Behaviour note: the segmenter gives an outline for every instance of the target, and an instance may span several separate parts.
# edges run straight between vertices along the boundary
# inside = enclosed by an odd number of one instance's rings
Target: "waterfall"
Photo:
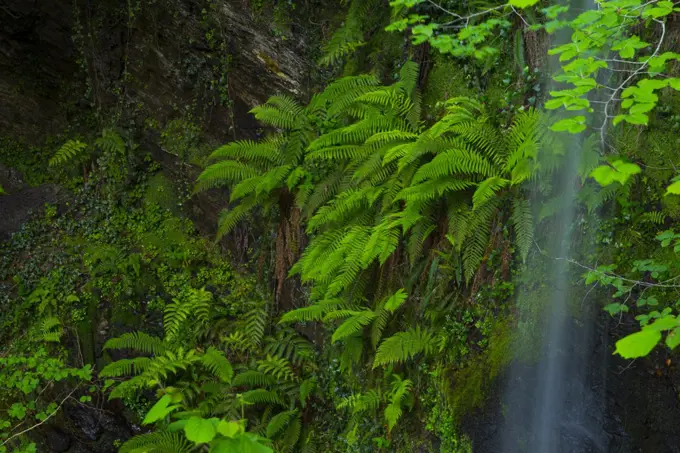
[[[597,306],[587,297],[575,293],[572,286],[574,273],[570,273],[568,262],[562,258],[574,256],[576,244],[585,244],[589,241],[583,235],[575,207],[579,164],[584,137],[564,135],[565,155],[559,180],[553,182],[559,196],[559,207],[549,230],[539,238],[544,250],[527,265],[527,272],[532,272],[530,280],[544,286],[541,314],[537,315],[534,307],[521,298],[529,297],[527,292],[518,294],[517,309],[520,327],[515,351],[533,346],[536,351],[532,359],[516,359],[512,364],[503,403],[504,425],[501,431],[502,453],[604,453],[608,451],[607,441],[603,431],[604,401],[602,389],[604,385],[604,360],[593,359]],[[558,46],[571,40],[568,33],[558,34],[552,45]],[[576,14],[591,6],[577,1],[570,4]],[[553,74],[558,62],[551,62]]]

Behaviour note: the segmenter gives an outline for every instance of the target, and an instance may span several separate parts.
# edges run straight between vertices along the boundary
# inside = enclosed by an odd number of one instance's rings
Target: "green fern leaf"
[[[266,436],[272,439],[276,437],[280,432],[286,428],[293,418],[297,417],[298,411],[296,410],[292,410],[290,411],[285,411],[278,414],[273,417],[268,424],[266,430]]]
[[[76,140],[69,140],[61,146],[50,160],[48,163],[50,167],[61,166],[76,159],[80,155],[81,155],[88,146],[87,144]]]
[[[373,368],[396,363],[402,363],[420,353],[427,355],[433,352],[436,346],[434,335],[431,331],[417,326],[405,332],[400,332],[384,340],[380,345],[376,353],[374,361]]]
[[[528,200],[524,199],[513,199],[512,206],[512,212],[511,219],[514,226],[516,239],[522,260],[525,262],[529,251],[533,241],[534,233],[533,217]]]
[[[341,340],[355,334],[368,325],[378,316],[372,310],[364,310],[353,315],[342,323],[334,332],[331,341],[334,342]]]
[[[104,345],[104,349],[130,349],[145,353],[159,355],[165,353],[167,350],[166,344],[158,338],[142,332],[134,332],[130,333],[126,333],[116,338],[109,339]]]
[[[202,355],[201,360],[202,364],[215,376],[223,382],[230,384],[234,376],[234,371],[229,361],[226,357],[224,353],[218,350],[213,347],[209,347],[207,351]]]
[[[507,186],[511,182],[498,176],[494,176],[484,180],[484,181],[479,184],[473,196],[473,209],[475,210],[484,204],[491,198],[495,196],[497,191]]]

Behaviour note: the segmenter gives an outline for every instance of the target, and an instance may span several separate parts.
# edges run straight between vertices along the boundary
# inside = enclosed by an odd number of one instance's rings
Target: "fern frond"
[[[131,359],[123,359],[107,364],[99,373],[99,377],[116,377],[138,375],[147,370],[150,364],[152,359],[147,357],[138,357]]]
[[[268,355],[266,358],[258,361],[257,370],[267,375],[274,377],[279,382],[283,381],[286,382],[295,382],[297,379],[288,360],[282,357],[273,357]]]
[[[310,306],[294,309],[289,311],[282,316],[279,323],[308,322],[321,321],[326,313],[336,310],[341,307],[345,307],[346,305],[345,301],[341,299],[329,299],[317,302]]]
[[[512,204],[512,210],[511,219],[514,226],[516,239],[522,260],[525,262],[530,248],[533,242],[534,232],[533,217],[528,200],[514,198]]]
[[[294,329],[289,328],[285,328],[278,331],[275,337],[267,337],[266,344],[264,350],[265,354],[269,354],[275,356],[284,358],[296,365],[300,365],[304,362],[310,361],[314,356],[315,352],[314,347],[310,342],[297,333]]]
[[[233,230],[239,222],[245,218],[256,206],[256,199],[248,199],[242,201],[239,205],[233,208],[222,210],[219,216],[218,223],[218,230],[216,236],[218,240]]]
[[[207,351],[201,356],[201,362],[208,370],[212,374],[223,382],[230,384],[234,376],[234,371],[229,361],[224,353],[218,350],[213,347],[209,347]]]
[[[255,389],[244,392],[241,396],[244,401],[249,404],[277,404],[275,405],[285,406],[284,402],[280,395],[274,391],[263,389]]]
[[[397,194],[397,199],[402,199],[410,203],[420,203],[435,200],[443,196],[448,192],[454,192],[463,191],[475,185],[472,181],[450,178],[452,177],[439,177],[439,178],[426,181],[422,183],[412,185],[406,188]]]
[[[88,146],[87,144],[76,140],[69,140],[61,146],[50,160],[48,163],[50,167],[60,166],[72,161],[81,154]]]
[[[60,342],[61,338],[63,334],[63,330],[61,321],[55,317],[46,317],[40,324],[40,334],[43,341],[48,342]]]
[[[340,367],[341,373],[352,369],[353,365],[361,362],[361,358],[363,354],[364,343],[362,334],[357,332],[357,334],[344,339],[342,352],[340,356]]]
[[[100,138],[96,139],[95,144],[105,151],[111,153],[121,155],[125,154],[126,146],[125,142],[119,134],[115,130],[111,129],[104,129]]]
[[[246,334],[252,347],[255,348],[259,347],[264,336],[264,332],[267,324],[268,314],[266,310],[260,306],[256,306],[245,314],[244,318],[245,320],[245,328]]]
[[[376,313],[370,310],[364,310],[353,315],[344,321],[334,332],[331,341],[334,342],[341,340],[355,334],[371,323],[377,316]]]
[[[651,223],[655,224],[660,225],[664,224],[666,220],[666,214],[660,211],[653,212],[649,212],[643,213],[640,217],[638,221]]]
[[[167,350],[167,346],[161,339],[142,332],[133,332],[129,333],[126,333],[116,338],[109,339],[104,345],[103,349],[130,349],[149,354],[159,355],[165,353]]]
[[[233,379],[231,384],[235,387],[241,387],[245,386],[250,387],[262,387],[276,384],[276,379],[260,371],[252,370],[248,370],[237,374]]]
[[[285,129],[289,130],[293,129],[298,125],[299,119],[296,113],[292,111],[283,110],[275,106],[266,104],[254,108],[249,112],[253,113],[257,120],[268,125],[281,129]]]
[[[373,364],[373,368],[386,365],[398,363],[402,363],[421,353],[428,355],[435,351],[436,344],[435,337],[432,331],[417,326],[404,332],[400,332],[384,340],[378,348]]]
[[[278,135],[259,142],[249,140],[235,141],[222,146],[216,149],[208,158],[212,160],[235,159],[251,163],[265,167],[271,164],[281,164],[283,160],[281,153],[281,147],[284,140]]]
[[[232,160],[226,160],[210,165],[198,176],[194,191],[196,193],[222,186],[228,186],[259,174],[258,170],[250,165]]]
[[[181,433],[158,431],[153,433],[142,434],[135,436],[121,445],[118,453],[189,453],[194,449],[194,445],[185,438]]]
[[[482,177],[488,177],[495,176],[496,171],[491,163],[484,157],[475,150],[470,147],[462,147],[439,154],[430,162],[420,167],[413,177],[413,183],[417,183],[445,176],[449,176],[458,174],[473,175],[478,175]]]
[[[280,432],[286,428],[293,418],[297,416],[298,412],[297,410],[291,410],[282,412],[274,416],[269,422],[266,429],[266,436],[271,439],[275,438]]]
[[[490,199],[495,196],[497,191],[507,186],[511,182],[508,180],[497,176],[493,176],[486,179],[479,184],[472,197],[474,211],[484,204]]]

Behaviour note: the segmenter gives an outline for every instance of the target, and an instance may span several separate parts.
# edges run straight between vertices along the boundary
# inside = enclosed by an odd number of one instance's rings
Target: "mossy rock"
[[[148,205],[156,204],[163,209],[171,212],[174,214],[179,214],[178,200],[178,196],[174,186],[170,180],[163,173],[158,173],[149,180],[144,196],[144,203]]]
[[[454,416],[458,420],[473,409],[481,407],[485,401],[489,390],[493,381],[510,362],[512,358],[511,349],[513,337],[512,332],[512,323],[510,318],[498,320],[492,331],[493,333],[490,338],[488,348],[482,353],[468,361],[468,365],[461,369],[454,372],[453,377],[453,390],[448,396],[448,403]]]

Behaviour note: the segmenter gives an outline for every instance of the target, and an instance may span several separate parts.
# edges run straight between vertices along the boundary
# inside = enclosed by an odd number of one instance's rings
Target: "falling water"
[[[583,138],[575,136],[565,138],[565,161],[558,181],[553,181],[560,195],[559,206],[553,228],[541,239],[545,254],[551,257],[540,256],[526,267],[533,268],[533,279],[546,286],[543,315],[538,323],[529,321],[529,329],[543,332],[538,341],[535,336],[520,335],[519,342],[542,342],[542,350],[535,361],[514,360],[504,400],[504,425],[501,440],[503,453],[604,453],[608,451],[607,442],[602,430],[602,391],[592,390],[602,387],[603,382],[591,368],[599,362],[592,359],[595,320],[594,311],[581,294],[576,294],[569,288],[572,281],[567,261],[554,258],[574,256],[574,244],[583,243],[575,208],[576,184]],[[553,43],[557,46],[569,41],[570,35],[557,36]],[[577,304],[582,308],[579,318],[573,317],[570,308]],[[581,5],[572,4],[571,8],[579,12],[591,6],[582,1]],[[521,293],[518,299],[518,310],[521,322],[523,309]]]

